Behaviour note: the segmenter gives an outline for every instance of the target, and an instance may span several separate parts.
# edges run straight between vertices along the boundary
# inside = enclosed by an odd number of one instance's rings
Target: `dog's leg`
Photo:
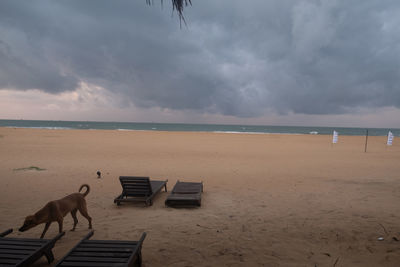
[[[77,215],[76,217],[77,209],[75,209],[71,211],[71,215],[74,221],[74,224],[72,229],[70,230],[73,231],[74,231],[78,222]]]
[[[44,229],[41,235],[40,239],[44,239],[43,238],[49,227],[51,223],[52,222],[47,222],[45,225]]]
[[[62,218],[58,218],[57,220],[59,227],[59,233],[62,233],[63,225],[63,218],[61,217]]]
[[[85,202],[83,206],[82,204],[79,208],[79,211],[82,215],[83,216],[88,220],[89,224],[89,229],[92,229],[92,222],[91,224],[92,219],[89,215],[87,211],[86,204]]]

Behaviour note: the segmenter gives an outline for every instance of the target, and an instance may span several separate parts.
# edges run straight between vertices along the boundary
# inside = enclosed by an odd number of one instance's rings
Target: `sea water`
[[[236,125],[214,124],[195,124],[173,123],[149,123],[127,122],[106,122],[84,121],[58,121],[36,120],[0,120],[0,127],[27,128],[58,129],[81,129],[104,130],[135,130],[158,131],[178,131],[201,132],[241,133],[266,134],[314,134],[331,135],[335,129],[341,135],[355,135],[366,136],[366,128],[331,127],[297,126],[279,126],[257,125]],[[378,128],[368,128],[368,134],[372,136],[387,136],[389,129],[396,136],[400,136],[400,129]]]

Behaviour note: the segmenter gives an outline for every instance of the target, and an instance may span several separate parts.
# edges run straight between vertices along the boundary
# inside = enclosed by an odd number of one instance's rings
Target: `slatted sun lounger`
[[[57,240],[58,240],[66,233],[64,232],[60,233],[52,239],[44,239],[22,238],[15,238],[5,237],[9,234],[14,230],[10,229],[0,234],[0,266],[29,266],[32,264],[44,255],[46,257],[49,264],[54,260],[54,256],[52,250]]]
[[[165,202],[165,205],[173,207],[177,207],[180,206],[184,207],[197,206],[201,206],[201,200],[203,189],[203,182],[183,182],[177,181],[171,193],[167,198]]]
[[[144,202],[148,205],[152,205],[153,199],[161,190],[164,186],[166,193],[167,189],[166,184],[168,180],[162,181],[152,180],[148,177],[124,176],[120,176],[119,178],[123,191],[118,197],[114,199],[114,203],[118,205],[122,202]]]
[[[73,248],[58,262],[56,266],[69,267],[77,266],[82,267],[121,267],[142,266],[142,256],[141,251],[143,242],[147,233],[143,233],[139,241],[123,241],[101,240],[88,240],[95,232],[91,231]]]

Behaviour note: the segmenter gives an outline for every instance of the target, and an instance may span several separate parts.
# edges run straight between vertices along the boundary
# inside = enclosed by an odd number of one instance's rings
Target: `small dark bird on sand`
[[[97,171],[98,178],[101,178],[101,172],[99,171]]]

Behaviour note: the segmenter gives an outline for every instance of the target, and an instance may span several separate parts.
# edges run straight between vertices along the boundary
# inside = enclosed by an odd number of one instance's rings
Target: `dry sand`
[[[87,199],[89,213],[92,217],[95,234],[92,239],[138,239],[144,230],[148,234],[143,247],[143,266],[400,266],[400,242],[396,242],[392,237],[400,238],[400,144],[396,138],[393,147],[386,147],[386,137],[369,137],[368,153],[364,153],[365,137],[339,136],[339,144],[331,145],[331,136],[311,135],[240,134],[81,130],[56,130],[0,128],[0,231],[14,227],[13,237],[39,237],[44,226],[39,226],[24,233],[17,232],[25,216],[34,213],[49,201],[77,191],[81,184],[87,183],[92,187]],[[169,179],[168,188],[172,189],[177,179],[185,181],[203,181],[205,190],[201,209],[180,209],[166,208],[163,203],[168,193],[161,193],[150,207],[128,204],[117,207],[112,200],[122,191],[118,179],[119,175],[148,176],[154,179]],[[57,261],[88,232],[86,220],[78,213],[79,223],[75,232],[70,232],[73,220],[68,214],[64,221],[65,236],[58,242],[53,250]],[[48,239],[58,232],[57,224],[53,223],[46,235]],[[47,170],[15,170],[31,166],[41,167]],[[48,266],[43,258],[34,266]],[[103,177],[97,180],[96,170],[102,171]],[[385,241],[377,241],[378,237],[384,237]]]

